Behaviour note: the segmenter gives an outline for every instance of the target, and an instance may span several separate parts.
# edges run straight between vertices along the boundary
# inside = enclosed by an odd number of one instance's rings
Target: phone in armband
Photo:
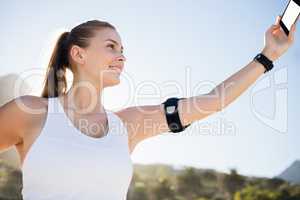
[[[300,12],[300,0],[290,0],[284,11],[280,21],[280,25],[286,34],[287,35],[289,35],[290,29],[291,31],[291,26],[296,22],[299,16]]]

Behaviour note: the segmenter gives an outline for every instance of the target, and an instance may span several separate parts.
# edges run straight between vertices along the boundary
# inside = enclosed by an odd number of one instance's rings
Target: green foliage
[[[230,197],[234,195],[235,192],[243,188],[246,181],[241,175],[239,175],[235,169],[231,169],[229,175],[225,175],[223,182],[224,188],[227,193],[228,191],[228,193]]]
[[[17,200],[21,200],[22,198],[21,194],[22,182],[22,174],[20,170],[18,169],[16,169],[6,163],[5,161],[1,160],[0,161],[0,200],[5,199]]]
[[[140,199],[148,200],[148,196],[146,187],[144,183],[142,182],[136,182],[133,187],[135,188],[132,189],[133,195],[128,197],[132,200],[142,200]]]
[[[129,200],[300,200],[300,185],[294,185],[277,178],[270,179],[253,177],[247,177],[239,175],[233,168],[229,174],[216,172],[212,170],[205,170],[189,167],[179,170],[174,170],[171,166],[163,165],[135,165],[135,168],[131,184],[130,185],[127,198]],[[0,161],[0,200],[5,199],[10,199],[21,200],[21,189],[22,185],[21,180],[21,171],[13,168]]]
[[[160,178],[156,186],[152,189],[155,199],[168,200],[173,200],[175,198],[175,194],[174,187],[173,188],[170,182],[167,178]]]
[[[236,192],[234,196],[234,200],[281,200],[280,197],[281,197],[280,192],[276,191],[273,191],[264,189],[260,189],[256,187],[252,186],[247,186],[247,187],[243,189],[239,192]]]
[[[226,177],[224,181],[225,181],[225,185],[228,191],[232,193],[233,193],[238,190],[240,189],[244,186],[245,180],[242,176],[239,175],[235,169],[232,169],[229,175],[227,176]]]
[[[199,173],[196,173],[195,169],[191,167],[187,167],[189,168],[184,169],[182,173],[177,176],[177,185],[178,183],[177,189],[178,193],[179,193],[188,197],[191,199],[191,198],[195,198],[199,196],[201,196],[203,188],[202,182],[201,181],[201,177]]]
[[[160,172],[162,168],[158,167],[156,172],[153,164],[150,168],[151,173],[148,173],[144,165],[142,171],[143,175],[138,176],[143,178],[138,180],[145,184],[149,190],[147,192],[147,196],[149,200],[223,200],[257,200],[255,199],[264,200],[300,200],[300,186],[294,185],[294,186],[280,179],[276,178],[271,179],[263,178],[247,177],[239,175],[235,169],[232,169],[229,174],[219,173],[212,170],[202,170],[191,167],[176,171],[169,167],[166,174]],[[137,175],[141,173],[139,170],[136,170]],[[128,198],[128,200],[132,200],[134,198]]]

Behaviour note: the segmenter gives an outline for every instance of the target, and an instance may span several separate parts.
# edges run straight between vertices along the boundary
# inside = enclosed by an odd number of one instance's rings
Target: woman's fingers
[[[282,28],[281,30],[280,24],[280,20],[282,19],[281,15],[278,15],[276,18],[275,24],[271,25],[267,31],[266,34],[268,37],[279,37],[283,36],[289,43],[293,43],[295,35],[296,29],[296,23],[293,24],[290,31],[288,37],[284,32]]]
[[[281,18],[281,16],[279,14],[276,18],[276,20],[275,25],[278,26],[280,22]]]
[[[281,17],[279,14],[276,18],[275,24],[271,25],[267,31],[267,34],[273,35],[280,27],[280,23]]]
[[[268,36],[269,35],[272,35],[276,33],[278,29],[279,28],[281,28],[277,25],[271,25],[267,31]]]
[[[269,29],[268,28],[268,33],[273,34],[279,29],[280,29],[280,23],[281,17],[279,14],[276,18],[275,24],[271,25]]]
[[[290,43],[291,41],[291,44],[294,40],[296,29],[296,23],[294,23],[291,28],[291,29],[289,33],[288,39]]]

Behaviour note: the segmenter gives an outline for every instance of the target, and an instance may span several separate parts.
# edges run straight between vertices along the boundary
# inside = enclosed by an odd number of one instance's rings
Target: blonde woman
[[[148,105],[136,107],[129,107],[116,112],[109,111],[103,107],[101,100],[103,89],[119,84],[120,78],[126,59],[123,54],[123,48],[121,38],[115,27],[109,23],[97,20],[88,21],[75,27],[69,32],[62,33],[58,40],[49,63],[45,85],[41,97],[33,96],[23,96],[6,103],[0,110],[0,149],[5,149],[15,145],[21,158],[23,175],[23,194],[24,200],[65,200],[69,199],[110,200],[126,199],[127,192],[132,176],[133,168],[130,156],[137,144],[146,139],[165,132],[178,132],[182,131],[193,122],[219,111],[232,102],[262,75],[272,69],[272,62],[278,59],[293,43],[296,26],[294,24],[288,38],[279,25],[280,16],[275,23],[267,30],[265,36],[265,44],[259,57],[250,61],[247,65],[224,81],[208,94],[180,99],[172,98],[159,105]],[[66,69],[71,70],[74,78],[71,88],[66,92]],[[216,93],[220,94],[213,98],[207,98]],[[225,86],[233,82],[229,88]],[[146,120],[148,128],[144,127]],[[153,128],[149,128],[149,122]]]

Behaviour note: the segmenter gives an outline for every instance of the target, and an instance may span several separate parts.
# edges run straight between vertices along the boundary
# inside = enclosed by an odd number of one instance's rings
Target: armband
[[[169,129],[171,130],[167,132],[171,132],[175,133],[183,131],[189,126],[192,124],[185,125],[187,126],[182,126],[179,116],[178,111],[178,101],[181,99],[186,99],[184,98],[170,97],[172,98],[168,98],[164,103],[163,101],[164,106],[165,114]]]

